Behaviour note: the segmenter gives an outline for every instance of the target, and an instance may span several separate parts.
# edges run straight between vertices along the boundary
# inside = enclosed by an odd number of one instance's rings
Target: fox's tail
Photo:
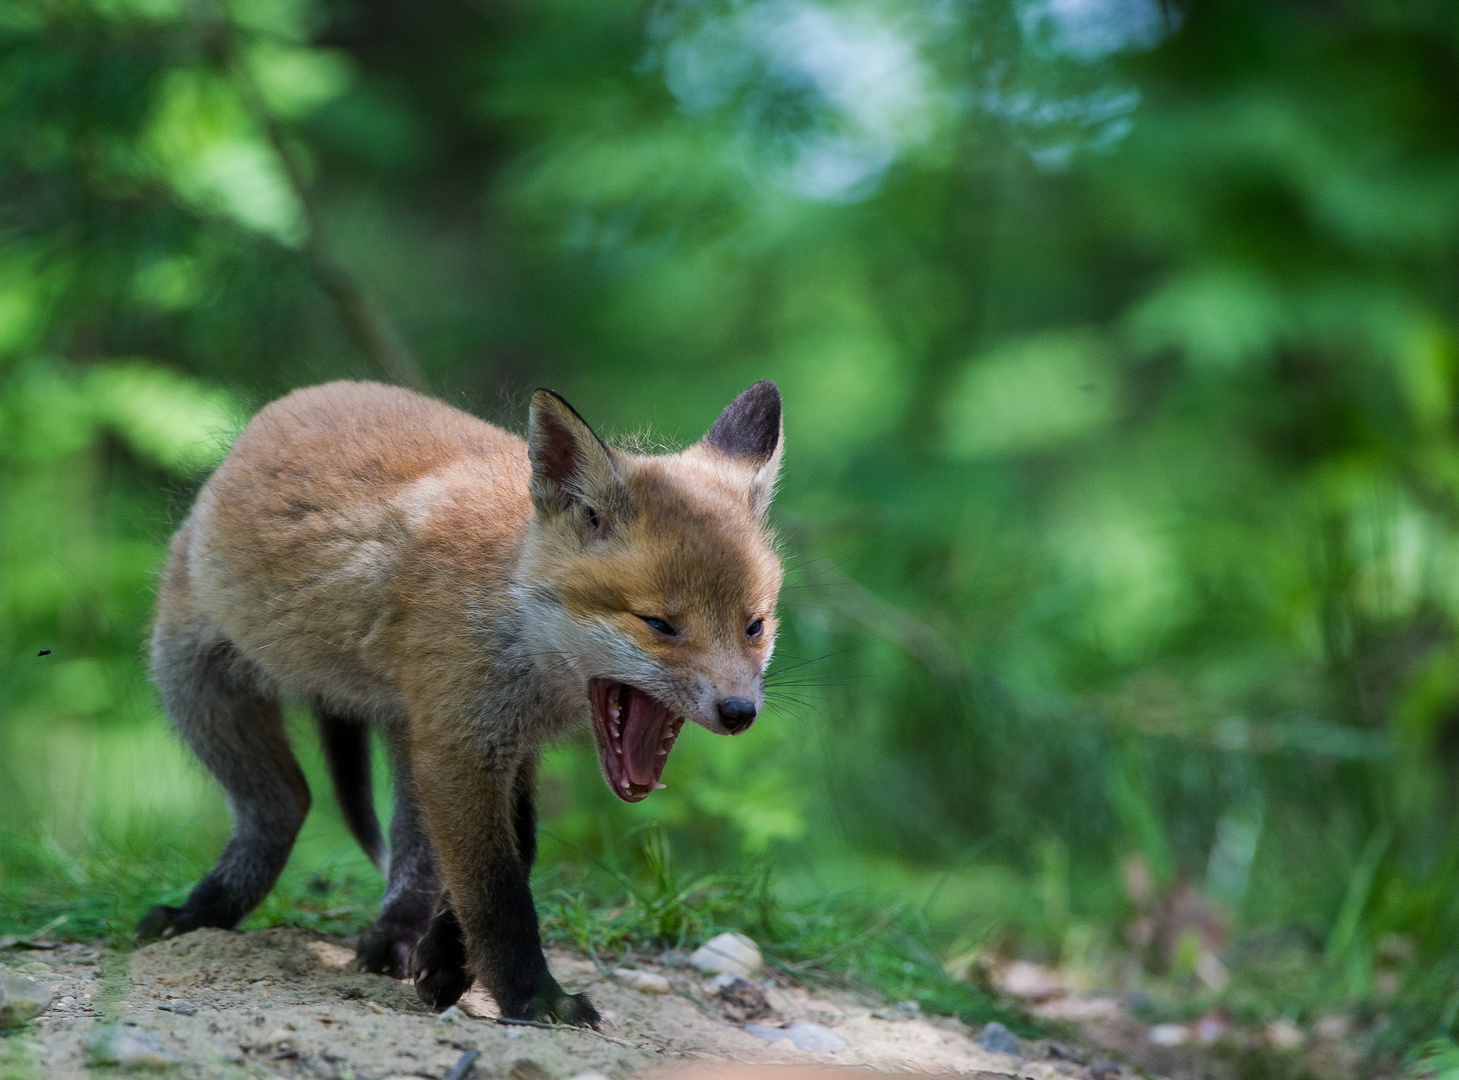
[[[373,801],[368,725],[316,708],[315,712],[325,757],[336,797],[347,827],[375,866],[383,875],[387,871],[388,855]]]

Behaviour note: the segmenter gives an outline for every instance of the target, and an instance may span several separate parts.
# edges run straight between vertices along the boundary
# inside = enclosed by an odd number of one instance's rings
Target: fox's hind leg
[[[225,790],[235,819],[234,833],[216,866],[192,891],[183,907],[154,906],[135,931],[139,941],[172,936],[200,927],[231,928],[268,894],[283,867],[310,806],[310,790],[287,742],[277,695],[232,645],[205,623],[175,625],[160,619],[151,642],[153,675],[166,709],[181,736]]]
[[[428,928],[441,891],[433,849],[422,818],[418,795],[399,736],[389,731],[386,738],[390,748],[395,786],[395,805],[391,822],[387,890],[377,922],[362,932],[357,947],[358,969],[405,979],[409,974],[411,954]]]

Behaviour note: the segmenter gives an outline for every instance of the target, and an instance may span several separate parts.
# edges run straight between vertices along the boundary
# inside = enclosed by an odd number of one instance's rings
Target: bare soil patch
[[[761,984],[770,1012],[748,1021],[766,1028],[806,1022],[828,1029],[845,1048],[810,1053],[783,1039],[772,1042],[746,1031],[743,1000],[722,997],[691,968],[643,964],[642,969],[668,978],[670,993],[648,993],[602,974],[589,959],[562,949],[548,950],[549,963],[560,982],[573,991],[589,989],[606,1020],[604,1032],[501,1025],[489,997],[477,989],[442,1017],[427,1011],[408,984],[352,970],[353,951],[346,941],[298,930],[271,929],[251,932],[200,931],[132,951],[68,944],[46,952],[4,954],[5,964],[50,989],[53,1003],[24,1033],[10,1038],[10,1063],[29,1062],[34,1075],[59,1078],[105,1075],[114,1070],[88,1061],[85,1043],[107,1025],[132,1025],[176,1062],[164,1067],[168,1076],[322,1078],[326,1080],[377,1080],[388,1077],[445,1078],[467,1050],[478,1050],[475,1076],[542,1080],[531,1068],[561,1080],[593,1074],[616,1080],[680,1068],[686,1063],[831,1064],[923,1073],[998,1074],[1037,1080],[1111,1080],[1125,1070],[1084,1064],[1050,1055],[1049,1044],[1023,1043],[1018,1055],[991,1053],[980,1046],[974,1031],[956,1020],[906,1015],[848,993],[822,992],[767,981]]]

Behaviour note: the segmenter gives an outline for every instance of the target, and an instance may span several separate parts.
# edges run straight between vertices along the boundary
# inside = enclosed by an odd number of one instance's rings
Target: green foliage
[[[1459,1075],[1459,1048],[1452,1039],[1444,1038],[1430,1041],[1419,1047],[1410,1066],[1409,1075],[1437,1080],[1452,1080]]]
[[[792,571],[767,717],[733,742],[687,731],[656,797],[633,809],[612,800],[580,748],[550,758],[542,802],[552,830],[610,863],[635,828],[660,825],[689,870],[634,882],[632,940],[676,941],[734,921],[714,905],[738,888],[705,868],[768,864],[789,911],[828,891],[925,912],[927,956],[982,946],[1062,955],[1115,946],[1134,911],[1118,868],[1138,853],[1160,891],[1188,883],[1232,918],[1234,994],[1253,1017],[1292,997],[1391,1018],[1391,1041],[1456,1036],[1451,943],[1458,932],[1459,415],[1455,412],[1459,155],[1451,104],[1459,29],[1443,3],[910,4],[889,0],[754,0],[692,4],[562,0],[509,8],[299,0],[0,2],[0,807],[4,918],[76,904],[76,921],[99,931],[195,876],[228,827],[217,795],[162,734],[141,662],[152,574],[198,480],[252,408],[298,384],[380,374],[334,268],[344,265],[447,399],[515,424],[530,386],[552,384],[605,432],[692,441],[731,394],[761,376],[783,387],[788,451],[776,518]],[[309,874],[347,858],[323,839],[271,918],[304,918]],[[1303,975],[1277,975],[1238,943],[1286,934]],[[622,943],[591,902],[557,898],[563,924]],[[314,916],[356,902],[329,894]]]
[[[768,871],[708,875],[684,874],[675,871],[671,844],[663,830],[653,827],[642,837],[637,874],[620,870],[581,850],[586,865],[555,867],[537,889],[544,937],[581,948],[606,970],[610,961],[661,958],[667,950],[686,950],[727,929],[749,934],[761,947],[771,968],[801,981],[849,983],[873,989],[890,1001],[915,1000],[924,1011],[980,1024],[996,1018],[1021,1033],[1033,1036],[1040,1030],[1024,1015],[1001,1004],[982,985],[948,975],[930,947],[929,927],[919,914],[900,904],[880,909],[868,906],[863,895],[824,894],[803,905],[787,904],[772,888]]]
[[[0,1040],[0,1080],[31,1080],[42,1075],[40,1064],[40,1055],[35,1040],[25,1035],[13,1035]]]
[[[115,945],[128,944],[139,918],[156,903],[178,904],[213,863],[228,832],[228,819],[220,797],[194,769],[188,772],[183,752],[150,716],[143,728],[100,728],[89,754],[77,727],[55,734],[44,750],[21,743],[17,759],[50,767],[48,816],[0,834],[0,934],[27,934],[56,919],[52,936],[83,941],[102,936]],[[326,803],[311,817],[277,887],[243,926],[288,925],[334,933],[352,933],[374,919],[384,887],[377,873],[350,838],[335,806]],[[320,756],[312,747],[300,756],[314,791],[325,793],[329,782]],[[32,785],[22,793],[39,797]]]

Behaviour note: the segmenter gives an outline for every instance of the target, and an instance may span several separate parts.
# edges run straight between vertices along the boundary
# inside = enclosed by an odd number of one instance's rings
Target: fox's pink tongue
[[[634,785],[651,785],[655,782],[658,757],[668,713],[666,709],[652,698],[630,687],[627,691],[627,702],[621,743],[629,780]]]

